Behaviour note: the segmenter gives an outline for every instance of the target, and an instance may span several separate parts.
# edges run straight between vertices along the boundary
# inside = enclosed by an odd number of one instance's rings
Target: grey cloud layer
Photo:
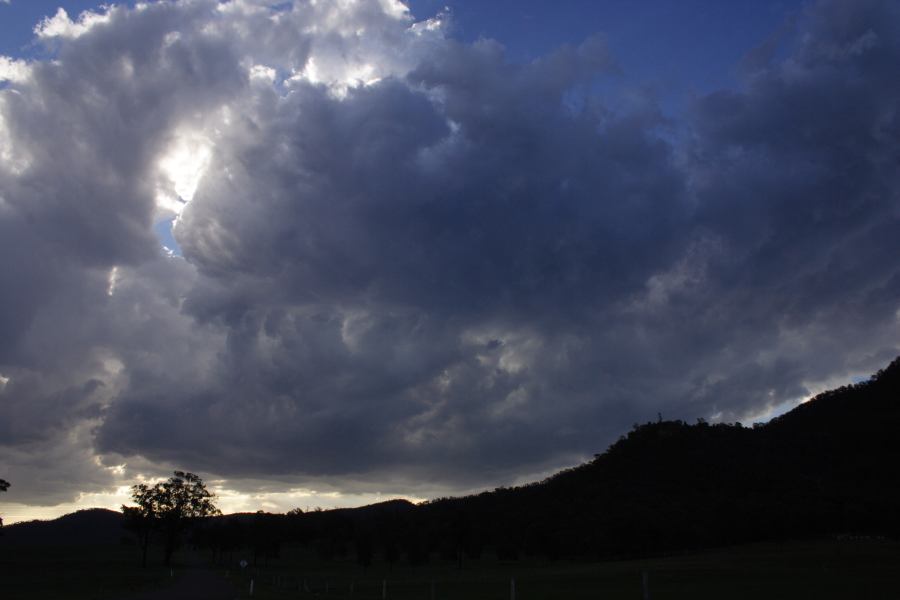
[[[440,18],[417,24],[392,1],[343,6],[297,2],[292,10],[271,10],[265,2],[196,2],[114,10],[76,35],[45,35],[58,60],[31,63],[28,74],[0,89],[0,225],[4,287],[0,327],[0,456],[29,502],[58,502],[68,491],[109,485],[91,457],[137,457],[230,477],[330,482],[345,489],[450,490],[494,485],[576,461],[601,449],[634,422],[657,416],[737,420],[804,396],[821,383],[871,371],[897,354],[898,267],[899,15],[888,2],[827,2],[810,7],[778,50],[765,46],[749,54],[743,86],[697,98],[688,114],[674,122],[647,104],[611,108],[591,93],[595,82],[623,78],[600,36],[527,64],[511,64],[494,41],[462,44],[446,37]],[[184,258],[165,257],[154,238],[160,157],[183,135],[199,136],[211,146],[209,166],[174,229]],[[57,467],[46,456],[68,456]]]

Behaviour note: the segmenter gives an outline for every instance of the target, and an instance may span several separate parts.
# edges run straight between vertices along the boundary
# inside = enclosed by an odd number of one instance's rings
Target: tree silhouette
[[[139,505],[134,507],[123,506],[122,510],[125,517],[124,526],[137,535],[142,552],[141,564],[143,568],[147,566],[147,555],[153,529],[157,526],[156,519],[157,519],[156,506],[153,498],[156,486],[151,487],[144,484],[132,485],[132,499]]]
[[[0,479],[0,492],[4,492],[7,491],[10,486],[10,483],[3,479]],[[0,518],[0,527],[4,526],[3,525],[3,521],[1,516]]]
[[[170,565],[172,555],[179,545],[184,531],[200,518],[221,514],[214,502],[215,496],[206,489],[205,484],[199,476],[188,472],[175,471],[174,476],[165,481],[153,485],[139,484],[132,486],[132,499],[138,507],[122,507],[132,529],[138,532],[142,546],[142,564],[146,567],[146,558],[151,532],[155,530],[161,533],[164,544],[164,563]]]

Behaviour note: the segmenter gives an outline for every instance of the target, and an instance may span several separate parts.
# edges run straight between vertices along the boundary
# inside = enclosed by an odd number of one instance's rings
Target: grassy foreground
[[[654,600],[789,599],[805,598],[828,599],[900,599],[900,543],[875,540],[854,540],[751,545],[688,556],[671,557],[648,560],[598,563],[528,562],[503,563],[487,559],[465,564],[461,571],[443,562],[416,568],[396,566],[391,570],[378,564],[364,571],[350,562],[325,564],[306,559],[302,553],[285,552],[278,562],[264,568],[232,571],[231,576],[245,598],[249,598],[249,578],[254,578],[254,598],[269,600],[304,597],[381,599],[384,585],[390,600],[505,600],[511,598],[511,579],[515,580],[515,600],[642,599],[646,571],[649,597]]]
[[[0,598],[11,600],[93,600],[126,598],[143,590],[162,587],[178,581],[170,577],[170,571],[156,564],[146,569],[141,568],[137,562],[137,550],[133,547],[115,545],[11,546],[0,536]]]
[[[391,569],[378,563],[364,570],[351,560],[321,563],[299,548],[285,548],[280,558],[263,567],[217,569],[235,585],[241,598],[249,598],[249,579],[254,579],[254,599],[321,598],[372,600],[381,599],[384,585],[390,600],[506,600],[511,598],[511,579],[515,579],[516,600],[643,599],[643,575],[646,571],[650,596],[653,600],[790,599],[895,599],[900,597],[900,542],[873,540],[852,540],[750,545],[693,555],[644,560],[589,563],[516,561],[503,563],[489,558],[463,564],[463,569],[439,560],[418,568],[398,564]],[[137,567],[135,548],[122,546],[10,547],[0,541],[0,587],[4,599],[38,600],[63,598],[77,600],[126,599],[143,590],[177,585],[180,573],[197,565],[200,556],[178,555],[173,579],[156,556],[148,569]]]

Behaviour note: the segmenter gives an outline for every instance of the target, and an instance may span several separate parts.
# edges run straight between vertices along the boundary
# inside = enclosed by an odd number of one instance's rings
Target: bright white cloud
[[[114,295],[119,276],[117,266],[113,266],[109,273],[107,292],[107,295],[110,296]]]
[[[89,11],[85,11],[80,14],[77,20],[72,20],[64,8],[59,7],[53,17],[45,17],[34,29],[34,33],[40,38],[77,38],[88,32],[97,25],[108,22],[111,16],[109,11],[101,13]]]
[[[30,74],[30,69],[29,65],[26,61],[14,59],[9,57],[0,55],[0,82],[4,81],[21,82],[25,81]]]
[[[12,137],[10,130],[3,113],[4,98],[0,95],[0,172],[7,170],[14,176],[21,175],[28,167],[31,161],[26,151],[19,145],[14,143]],[[0,60],[0,68],[2,68],[2,60]]]

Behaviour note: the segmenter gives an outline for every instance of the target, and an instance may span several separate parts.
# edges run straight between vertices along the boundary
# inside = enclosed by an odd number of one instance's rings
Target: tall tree
[[[0,479],[0,492],[4,492],[7,491],[10,486],[10,483],[3,479]],[[0,517],[0,527],[2,527],[3,523],[2,517]]]
[[[142,545],[142,564],[146,565],[146,554],[151,532],[155,530],[160,532],[164,545],[164,558],[166,566],[170,564],[172,555],[179,545],[184,531],[200,518],[221,514],[214,502],[215,496],[207,490],[206,486],[199,476],[189,472],[175,471],[174,476],[165,481],[153,485],[139,484],[132,486],[132,500],[138,505],[134,507],[123,506],[123,511],[134,529],[138,532]]]
[[[138,506],[122,506],[122,510],[125,517],[125,527],[137,535],[141,548],[142,554],[141,563],[142,567],[147,567],[147,556],[153,530],[157,527],[157,507],[154,497],[157,485],[152,487],[145,484],[132,485],[132,498]]]

